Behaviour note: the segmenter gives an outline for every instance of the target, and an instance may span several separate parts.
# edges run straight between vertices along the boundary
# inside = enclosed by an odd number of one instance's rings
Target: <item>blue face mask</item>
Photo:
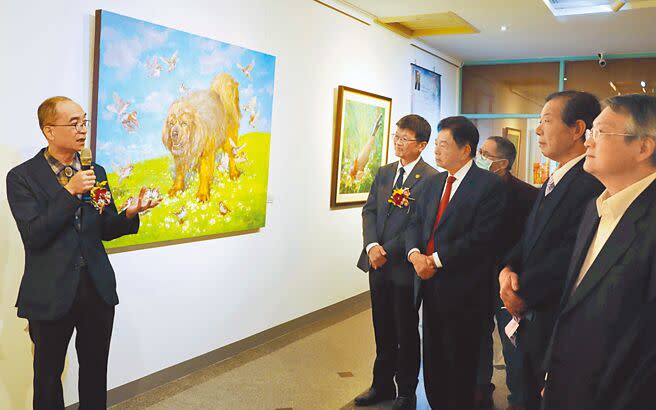
[[[479,154],[475,157],[475,164],[480,168],[489,171],[492,164],[495,162]]]

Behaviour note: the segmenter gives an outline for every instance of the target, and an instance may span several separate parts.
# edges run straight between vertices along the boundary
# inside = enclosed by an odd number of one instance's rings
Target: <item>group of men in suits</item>
[[[508,172],[515,157],[503,139],[488,138],[474,161],[479,136],[475,124],[463,117],[448,117],[439,122],[435,150],[436,163],[447,172],[437,173],[417,158],[428,142],[429,124],[416,128],[422,117],[408,116],[398,122],[394,149],[401,161],[380,168],[363,211],[364,248],[358,266],[369,273],[376,345],[373,383],[368,391],[357,397],[354,404],[361,406],[395,398],[393,409],[414,409],[419,364],[418,307],[423,302],[423,357],[425,390],[431,408],[462,410],[475,408],[477,369],[489,366],[490,320],[495,314],[504,345],[511,395],[522,398],[510,408],[545,409],[647,409],[652,404],[639,404],[656,382],[656,347],[644,341],[655,340],[656,261],[653,251],[656,239],[656,98],[643,95],[616,96],[606,101],[602,112],[600,102],[588,92],[564,91],[547,96],[536,132],[541,153],[560,164],[539,191],[518,184]],[[414,201],[399,206],[386,200],[406,187]],[[406,172],[417,179],[408,183]]]
[[[24,245],[25,267],[17,300],[18,316],[28,320],[30,337],[34,345],[34,385],[33,406],[35,410],[49,409],[64,410],[64,403],[61,379],[68,345],[75,328],[79,370],[79,408],[84,409],[105,409],[107,397],[107,365],[115,308],[118,303],[115,275],[102,242],[138,232],[139,214],[158,205],[160,200],[145,199],[145,188],[119,214],[113,200],[101,204],[83,196],[107,179],[105,170],[95,162],[90,169],[83,169],[79,153],[85,146],[88,120],[81,106],[67,97],[53,97],[44,101],[37,110],[39,126],[48,144],[32,158],[10,170],[6,177],[8,201]],[[106,195],[112,196],[107,185],[99,185]]]

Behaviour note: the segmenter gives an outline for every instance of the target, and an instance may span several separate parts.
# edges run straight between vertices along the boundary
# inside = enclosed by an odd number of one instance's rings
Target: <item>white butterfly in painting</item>
[[[255,65],[255,63],[253,59],[250,64],[245,67],[243,67],[238,63],[237,62],[237,66],[243,73],[243,74],[251,80],[252,80],[251,73]]]
[[[148,62],[147,62],[146,66],[151,77],[156,78],[160,77],[162,67],[159,62],[158,57],[159,56],[153,56],[153,58]]]
[[[167,68],[167,72],[172,72],[176,67],[176,66],[178,58],[177,56],[178,52],[177,49],[170,58],[160,57],[161,61],[166,64]]]
[[[120,97],[118,93],[114,92],[113,95],[113,99],[114,103],[107,106],[106,105],[106,109],[110,112],[116,114],[117,120],[121,120],[130,103],[124,100]]]
[[[177,218],[179,223],[182,224],[183,224],[185,219],[187,215],[187,211],[185,207],[186,206],[182,206],[180,211],[179,212],[175,212],[173,213]]]

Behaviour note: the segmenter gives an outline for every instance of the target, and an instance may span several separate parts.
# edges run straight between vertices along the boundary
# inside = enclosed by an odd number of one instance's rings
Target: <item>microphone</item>
[[[81,171],[91,170],[92,156],[92,152],[88,147],[84,147],[80,153]],[[86,202],[90,202],[91,200],[90,192],[86,192],[82,194],[82,201]]]

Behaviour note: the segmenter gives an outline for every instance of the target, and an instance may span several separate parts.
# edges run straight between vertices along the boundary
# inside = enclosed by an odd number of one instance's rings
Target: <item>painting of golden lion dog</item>
[[[222,73],[214,78],[209,89],[194,91],[173,102],[169,109],[162,133],[162,141],[173,156],[175,164],[175,173],[174,182],[168,193],[174,195],[185,189],[185,177],[191,169],[198,171],[200,181],[196,197],[201,202],[209,201],[210,189],[213,178],[217,151],[221,149],[228,155],[230,178],[234,180],[240,176],[235,164],[235,156],[231,146],[238,142],[239,123],[241,118],[238,84],[232,76],[226,73]]]
[[[133,245],[165,244],[182,239],[214,237],[218,234],[255,230],[265,225],[275,66],[274,56],[105,11],[96,12],[96,38],[91,139],[96,161],[111,169],[108,179],[114,201],[119,208],[142,184],[150,188],[149,194],[163,197],[161,205],[141,216],[140,233],[105,243],[106,248],[134,249]]]

